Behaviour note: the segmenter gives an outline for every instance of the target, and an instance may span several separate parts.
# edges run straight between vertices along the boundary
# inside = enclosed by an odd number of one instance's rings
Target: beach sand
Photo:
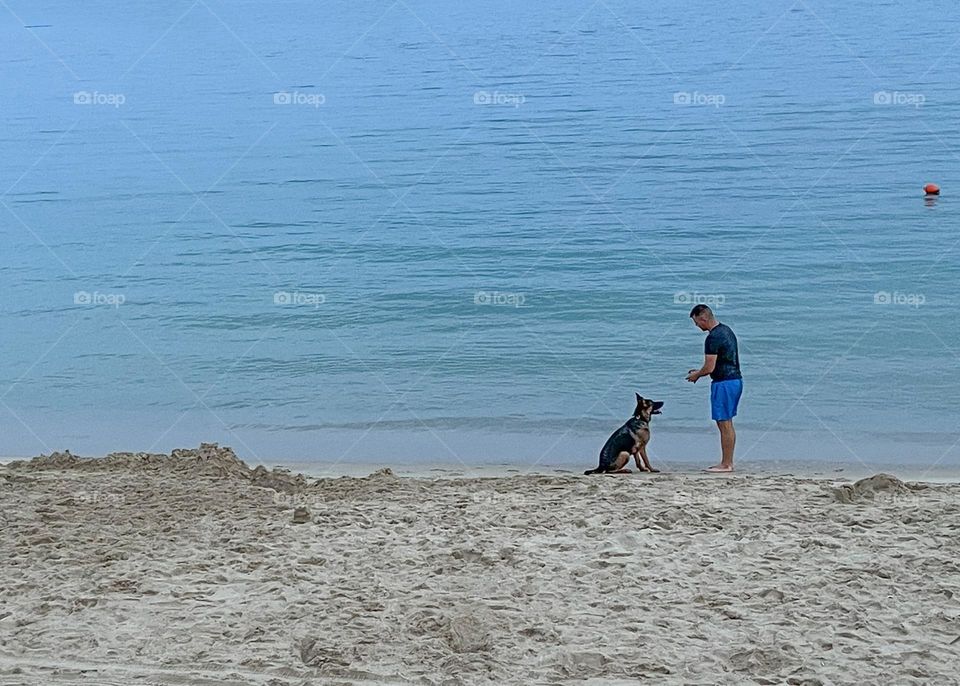
[[[957,684],[960,665],[960,485],[913,484],[882,476],[854,484],[798,476],[661,474],[618,477],[540,474],[485,478],[398,478],[388,468],[366,476],[314,479],[280,470],[250,469],[227,449],[208,445],[164,455],[117,454],[93,461],[60,454],[0,467],[0,534],[3,562],[0,590],[0,684],[137,684],[302,686],[306,684],[799,684]]]

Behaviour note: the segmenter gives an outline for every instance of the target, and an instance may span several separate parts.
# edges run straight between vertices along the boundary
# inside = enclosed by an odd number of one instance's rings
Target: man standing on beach
[[[711,413],[719,428],[722,455],[720,464],[707,468],[707,472],[732,472],[736,437],[733,422],[742,393],[742,378],[739,364],[738,345],[736,337],[730,328],[716,320],[711,309],[703,304],[698,304],[690,311],[690,316],[697,328],[707,332],[704,349],[704,364],[699,370],[689,370],[686,380],[693,383],[708,374],[711,378]]]

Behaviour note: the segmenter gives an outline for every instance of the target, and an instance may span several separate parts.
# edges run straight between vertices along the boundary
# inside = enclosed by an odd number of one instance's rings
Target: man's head
[[[703,331],[710,331],[717,323],[712,310],[706,304],[698,304],[691,309],[690,316],[696,326]]]

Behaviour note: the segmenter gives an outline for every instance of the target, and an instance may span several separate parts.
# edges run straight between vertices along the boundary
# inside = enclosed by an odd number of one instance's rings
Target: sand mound
[[[887,499],[906,496],[912,492],[913,488],[894,476],[884,473],[880,473],[834,489],[833,494],[838,503],[852,503],[864,500],[874,500],[882,496]]]
[[[83,458],[66,451],[44,455],[25,461],[15,461],[8,464],[7,468],[21,472],[33,472],[51,470],[77,470],[93,472],[138,472],[180,476],[188,478],[211,478],[245,480],[254,485],[292,494],[307,486],[307,479],[301,474],[291,474],[289,470],[278,468],[267,470],[262,464],[253,469],[237,456],[230,447],[220,447],[215,443],[201,443],[197,449],[174,449],[170,455],[144,452],[115,452],[101,458]]]

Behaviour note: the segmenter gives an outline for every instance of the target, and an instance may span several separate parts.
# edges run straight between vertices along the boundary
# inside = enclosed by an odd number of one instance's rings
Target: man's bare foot
[[[705,472],[712,473],[729,473],[734,471],[733,467],[721,464],[712,466],[704,470]]]
[[[608,474],[628,474],[632,473],[630,469],[624,468],[623,469],[606,472]]]

